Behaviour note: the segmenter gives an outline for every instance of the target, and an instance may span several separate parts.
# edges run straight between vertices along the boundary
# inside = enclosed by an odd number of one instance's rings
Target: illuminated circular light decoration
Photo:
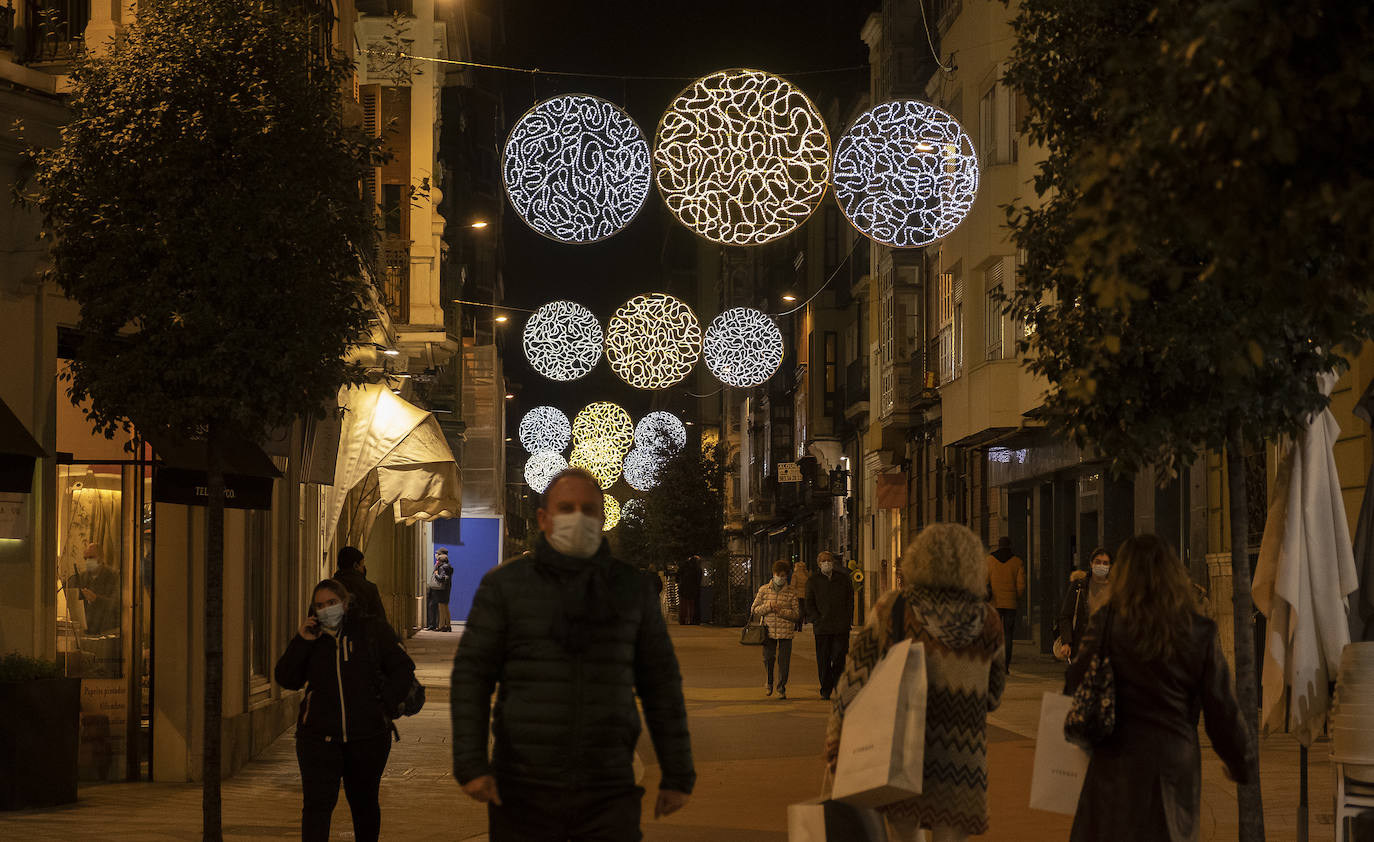
[[[572,301],[560,300],[543,305],[526,321],[523,332],[524,352],[532,367],[544,377],[557,381],[573,381],[589,373],[598,362],[602,350],[603,332],[597,317],[583,306]]]
[[[753,387],[765,383],[777,370],[783,358],[783,343],[782,334],[773,319],[757,309],[741,307],[727,310],[713,319],[705,334],[704,345],[704,357],[708,367],[717,378],[728,385],[743,388]]]
[[[602,489],[608,489],[620,478],[622,465],[621,452],[609,441],[603,439],[577,443],[573,447],[569,464],[573,467],[583,468],[595,476]]]
[[[532,454],[525,463],[524,474],[525,480],[531,489],[541,494],[544,493],[552,479],[570,466],[560,453],[553,451],[540,451]]]
[[[677,416],[665,411],[653,411],[644,416],[636,426],[634,433],[634,442],[637,448],[662,451],[677,450],[686,446],[687,434],[684,424]]]
[[[914,100],[898,100],[878,105],[859,117],[840,138],[836,147],[833,178],[836,199],[843,213],[860,232],[883,245],[902,248],[925,246],[950,234],[964,219],[975,201],[979,179],[979,164],[971,138],[951,115],[929,104]]]
[[[621,506],[621,517],[622,521],[629,521],[642,519],[645,514],[643,501],[639,498],[632,498],[625,501]]]
[[[652,293],[634,297],[621,306],[612,317],[606,329],[605,351],[608,362],[615,373],[629,385],[642,389],[663,389],[678,383],[688,375],[700,356],[702,335],[699,321],[689,306],[675,297],[661,293]]]
[[[577,414],[572,425],[572,436],[575,444],[587,444],[601,442],[606,442],[622,454],[630,448],[634,440],[634,426],[628,413],[617,404],[605,401],[598,401],[590,404]]]
[[[541,102],[529,109],[513,127],[504,148],[502,167],[504,185],[513,209],[533,230],[561,243],[591,243],[614,235],[635,218],[647,199],[651,177],[648,142],[640,128],[623,110],[606,100],[583,94],[566,94]]]
[[[527,412],[520,422],[518,433],[521,443],[528,452],[550,451],[561,452],[567,448],[571,438],[571,423],[563,412],[552,406],[538,406]]]
[[[603,532],[607,532],[614,528],[620,523],[622,515],[622,508],[615,498],[607,494],[603,496],[603,505],[604,517]]]
[[[623,463],[623,474],[626,481],[630,486],[640,491],[648,491],[655,487],[659,484],[658,474],[662,466],[662,459],[652,451],[640,448],[630,450]]]
[[[656,182],[668,208],[682,224],[710,241],[728,245],[759,245],[789,234],[807,219],[823,198],[829,177],[831,146],[823,118],[809,98],[784,78],[756,70],[739,69],[720,71],[696,80],[677,96],[660,120],[655,140]]]

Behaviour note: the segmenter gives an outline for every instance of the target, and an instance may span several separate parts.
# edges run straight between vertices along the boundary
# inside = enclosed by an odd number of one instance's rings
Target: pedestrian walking
[[[387,619],[380,593],[376,585],[367,579],[364,555],[359,549],[351,546],[344,546],[338,551],[337,558],[338,567],[332,578],[343,585],[351,596],[352,601],[350,607],[353,611],[377,618],[386,623]]]
[[[635,695],[639,695],[662,773],[654,817],[669,815],[687,804],[695,779],[680,671],[652,582],[630,565],[613,558],[603,535],[604,502],[598,480],[585,470],[573,468],[558,474],[545,489],[537,515],[541,531],[532,552],[489,571],[480,582],[454,662],[451,685],[454,775],[467,795],[487,805],[491,842],[548,842],[640,840],[640,806],[644,790],[635,784],[634,749],[641,730]],[[489,732],[495,744],[488,754]]]
[[[433,567],[427,581],[427,629],[448,632],[452,632],[449,605],[453,569],[449,561],[448,549],[441,547],[435,551]]]
[[[1069,589],[1062,603],[1058,618],[1053,654],[1060,660],[1070,662],[1076,658],[1091,615],[1107,604],[1111,593],[1110,572],[1112,559],[1110,554],[1104,547],[1094,549],[1090,557],[1089,571],[1074,570],[1070,575]]]
[[[828,700],[844,669],[845,658],[848,652],[854,602],[854,590],[849,576],[836,570],[833,554],[822,551],[817,558],[818,573],[808,579],[805,589],[804,615],[813,623],[821,698]]]
[[[1003,535],[999,540],[998,548],[988,556],[987,566],[990,597],[1000,616],[1004,634],[1005,669],[1010,672],[1015,624],[1019,603],[1026,590],[1025,561],[1012,550],[1010,538]]]
[[[1078,656],[1067,672],[1065,692],[1071,694],[1083,680],[1093,656],[1101,652],[1109,659],[1115,680],[1115,725],[1111,735],[1093,746],[1070,836],[1072,842],[1178,842],[1200,838],[1201,756],[1197,727],[1201,711],[1210,742],[1236,782],[1248,781],[1249,760],[1255,750],[1234,695],[1229,670],[1219,645],[1216,623],[1200,614],[1187,572],[1167,543],[1152,534],[1128,538],[1119,550],[1111,574],[1113,582],[1108,606],[1091,616]]]
[[[305,689],[297,720],[296,749],[303,790],[301,838],[308,841],[327,840],[341,780],[352,817],[355,840],[375,842],[380,832],[379,784],[389,756],[393,729],[389,714],[398,712],[410,689],[415,666],[388,625],[376,617],[358,612],[343,584],[327,578],[315,586],[305,620],[274,668],[276,683],[289,690]]]
[[[1003,661],[1003,636],[998,612],[985,600],[987,553],[975,534],[960,524],[936,523],[921,531],[901,559],[904,586],[881,596],[856,639],[837,691],[826,739],[826,758],[834,769],[846,711],[892,643],[893,605],[900,596],[904,604],[905,637],[923,643],[928,681],[924,743],[923,794],[881,807],[892,842],[922,839],[921,828],[933,829],[933,842],[957,842],[989,830],[986,714],[999,706],[1006,679]]]
[[[778,697],[786,700],[786,685],[788,680],[793,639],[796,633],[796,624],[801,616],[799,601],[796,593],[788,583],[787,577],[792,567],[786,560],[777,560],[773,566],[773,578],[759,589],[751,608],[751,614],[759,616],[767,628],[767,635],[763,644],[763,660],[765,672],[765,695],[771,696],[774,691],[775,661]]]
[[[680,625],[700,624],[700,600],[703,571],[700,557],[695,555],[689,558],[678,567],[677,574]]]
[[[800,632],[806,619],[805,611],[801,610],[805,600],[807,583],[811,574],[805,562],[799,560],[793,564],[788,584],[797,599],[799,608],[799,615],[794,627],[796,632]]]

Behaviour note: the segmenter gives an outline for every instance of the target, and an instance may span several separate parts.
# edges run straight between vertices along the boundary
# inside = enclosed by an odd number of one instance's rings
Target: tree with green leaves
[[[661,452],[656,486],[639,498],[641,507],[636,515],[625,520],[617,535],[618,547],[626,558],[644,559],[656,570],[667,570],[694,555],[706,557],[722,548],[724,539],[723,468],[719,453],[714,450],[702,450],[690,447]]]
[[[1027,326],[1028,367],[1050,381],[1043,417],[1080,445],[1092,444],[1122,472],[1154,469],[1168,475],[1209,449],[1226,451],[1234,592],[1237,693],[1252,733],[1258,730],[1258,707],[1243,450],[1299,429],[1307,415],[1326,404],[1317,375],[1342,366],[1374,332],[1370,278],[1374,215],[1374,14],[1367,5],[1253,0],[1095,3],[1090,0],[1021,0],[1013,26],[1018,39],[1005,79],[1025,96],[1029,111],[1023,128],[1048,154],[1034,182],[1039,201],[1017,201],[1008,210],[1014,240],[1027,258],[1009,310]],[[1241,840],[1264,838],[1257,761],[1239,795]]]
[[[77,58],[71,73],[70,120],[57,147],[32,151],[33,174],[20,191],[41,212],[51,252],[51,277],[80,307],[81,345],[71,365],[69,395],[74,402],[89,400],[88,420],[108,437],[119,429],[205,440],[208,454],[205,614],[204,838],[219,839],[223,644],[223,443],[233,435],[260,441],[268,429],[286,425],[331,403],[341,385],[359,381],[364,373],[346,357],[367,331],[370,310],[362,277],[376,238],[372,207],[359,193],[365,169],[382,162],[378,144],[342,120],[345,87],[354,69],[347,56],[315,49],[304,17],[281,3],[233,0],[160,0],[143,4],[123,37],[103,52]]]

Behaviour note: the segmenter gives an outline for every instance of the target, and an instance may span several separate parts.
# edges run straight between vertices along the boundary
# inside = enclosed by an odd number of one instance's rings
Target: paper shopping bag
[[[1031,808],[1068,815],[1075,814],[1089,760],[1090,754],[1064,737],[1064,722],[1072,703],[1071,697],[1054,692],[1045,692],[1043,697],[1036,743],[1029,804]]]
[[[831,800],[819,799],[788,806],[788,842],[887,842],[886,823],[877,811]]]
[[[869,680],[846,709],[841,735],[833,793],[834,799],[859,806],[877,807],[922,793],[927,680],[924,644],[905,639],[893,645],[874,669]]]

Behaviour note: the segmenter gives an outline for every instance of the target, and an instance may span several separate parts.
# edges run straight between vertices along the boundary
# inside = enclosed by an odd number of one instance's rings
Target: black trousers
[[[1004,634],[1004,649],[1006,669],[1009,671],[1012,660],[1012,651],[1017,610],[998,608],[998,613],[1002,623]]]
[[[815,633],[816,653],[820,686],[820,692],[823,697],[828,697],[834,689],[843,673],[849,645],[850,633]]]
[[[489,842],[639,842],[642,838],[640,827],[641,801],[645,790],[637,786],[581,789],[570,789],[497,781],[502,805],[488,804]]]
[[[787,683],[790,666],[790,659],[793,640],[789,638],[781,639],[769,635],[763,643],[763,659],[768,687],[774,687],[774,665],[775,659],[777,666],[777,679],[776,686],[779,691],[784,691]]]
[[[390,733],[385,733],[377,737],[343,743],[308,737],[297,737],[296,748],[302,778],[303,800],[301,835],[303,842],[328,842],[332,812],[337,802],[341,779],[352,816],[355,839],[359,842],[377,842],[380,830],[379,784],[391,749]]]

